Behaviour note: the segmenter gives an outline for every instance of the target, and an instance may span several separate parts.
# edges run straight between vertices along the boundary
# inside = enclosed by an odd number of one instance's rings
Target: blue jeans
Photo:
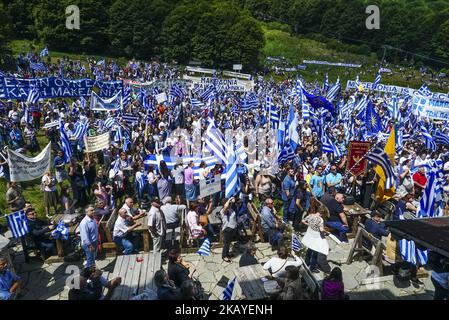
[[[289,209],[291,202],[291,198],[290,200],[284,201],[283,202],[283,220],[286,224],[288,222],[290,214]]]
[[[99,243],[95,242],[91,244],[94,246],[94,250],[92,253],[89,249],[87,245],[84,245],[82,246],[84,251],[86,255],[86,267],[90,267],[95,265],[95,259],[97,254],[98,244]]]
[[[339,240],[343,242],[347,242],[348,241],[346,235],[346,234],[349,230],[349,228],[345,226],[343,226],[342,222],[338,221],[329,221],[325,224],[329,227],[338,231],[337,235],[336,235]]]
[[[124,248],[123,253],[124,255],[128,255],[133,253],[134,249],[132,242],[126,237],[114,237],[114,242],[119,246]]]

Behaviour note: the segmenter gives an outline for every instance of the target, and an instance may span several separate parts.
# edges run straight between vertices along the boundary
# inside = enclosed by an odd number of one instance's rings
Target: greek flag
[[[385,185],[385,189],[389,189],[394,186],[395,178],[391,162],[389,157],[381,148],[377,147],[372,151],[372,152],[368,154],[367,159],[380,166],[384,172],[386,178]]]
[[[10,229],[14,238],[19,238],[23,236],[29,232],[28,227],[26,215],[24,210],[20,210],[10,214],[6,216],[7,222]]]
[[[226,176],[225,185],[225,198],[229,198],[235,195],[239,192],[239,182],[237,170],[237,158],[232,144],[227,146]]]
[[[111,129],[113,126],[117,124],[117,122],[116,118],[110,117],[109,117],[105,120],[104,125],[107,129]]]
[[[375,88],[380,84],[381,80],[381,76],[380,69],[376,75],[375,80],[373,86]]]
[[[103,60],[99,60],[97,63],[97,65],[104,67],[105,67],[105,59],[101,59]]]
[[[173,84],[170,90],[170,96],[181,99],[183,98],[184,94],[183,90],[176,84]]]
[[[335,144],[329,137],[326,133],[324,134],[323,134],[321,139],[322,143],[322,152],[329,153],[333,153],[336,158],[341,157],[342,154],[340,150]]]
[[[329,87],[329,82],[328,75],[326,72],[324,81],[323,86],[323,92],[327,92],[327,91]]]
[[[197,252],[197,254],[201,255],[206,256],[210,255],[210,241],[207,237]]]
[[[281,152],[280,152],[277,160],[279,165],[281,166],[285,163],[289,161],[294,159],[295,155],[293,149],[292,151],[291,145],[287,143],[288,144],[285,144]]]
[[[327,93],[327,97],[326,95],[327,100],[333,102],[331,101],[335,100],[340,91],[341,87],[340,83],[340,79],[338,78],[337,77],[337,82],[331,87]]]
[[[449,136],[446,134],[444,134],[439,131],[435,131],[434,135],[434,139],[436,143],[444,145],[449,145]]]
[[[31,86],[27,96],[27,102],[30,103],[36,103],[39,99],[40,94],[38,90],[35,86]]]
[[[423,96],[428,97],[432,95],[432,93],[428,87],[427,87],[424,83],[418,91],[418,94]]]
[[[362,114],[363,116],[363,111],[365,110],[367,105],[368,105],[368,98],[366,95],[362,95],[364,96],[355,104],[354,111],[355,111],[358,113],[357,116],[359,119]]]
[[[257,96],[256,97],[255,93],[250,93],[246,95],[245,99],[241,100],[240,103],[240,107],[242,111],[248,111],[259,107],[259,102]]]
[[[78,121],[74,124],[74,128],[75,130],[73,134],[75,136],[76,140],[80,140],[81,139],[87,134],[88,126],[88,125],[79,121]]]
[[[350,96],[350,97],[346,104],[344,104],[340,110],[339,115],[340,118],[343,119],[349,119],[350,116],[355,106],[355,101],[356,101],[354,96]]]
[[[216,93],[216,90],[214,85],[212,84],[210,84],[204,91],[200,96],[200,97],[203,101],[207,101],[213,99]]]
[[[215,121],[211,120],[205,134],[205,143],[206,147],[209,151],[220,159],[225,163],[227,162],[226,151],[226,144],[223,135],[215,125]]]
[[[137,187],[139,193],[143,190],[146,184],[147,179],[145,179],[145,176],[143,172],[141,171],[140,171],[136,173]]]
[[[120,159],[118,155],[117,154],[116,160],[114,162],[113,170],[114,176],[118,174],[120,170]]]
[[[80,107],[83,109],[85,109],[87,105],[87,102],[85,98],[81,96],[80,99]]]
[[[30,68],[35,71],[46,71],[47,69],[45,65],[43,64],[45,63],[39,62],[30,62]]]
[[[69,236],[69,230],[66,226],[62,220],[60,221],[59,221],[55,229],[56,230],[53,230],[51,234],[52,238],[57,239],[68,240]]]
[[[116,130],[114,137],[114,141],[120,143],[122,139],[124,136],[123,137],[122,127],[119,125]]]
[[[439,215],[435,213],[435,203],[442,200],[441,190],[442,183],[444,176],[442,172],[443,163],[440,159],[435,161],[429,161],[430,169],[427,173],[427,183],[421,199],[419,208],[418,213],[418,218],[425,217],[433,217]]]
[[[65,163],[69,163],[71,159],[73,151],[72,150],[71,146],[70,141],[64,128],[64,124],[61,120],[60,122],[60,140],[61,148],[63,152],[64,157],[64,161]]]
[[[300,241],[295,233],[292,233],[292,235],[291,246],[293,251],[299,251],[301,247],[301,245]]]
[[[191,101],[192,107],[198,108],[199,107],[203,107],[204,105],[205,104],[200,101],[196,99],[192,98],[191,97]]]
[[[124,114],[122,117],[123,120],[130,125],[132,125],[138,122],[139,118],[139,116],[138,115],[128,114]]]
[[[411,240],[401,239],[399,242],[400,256],[401,254],[402,259],[406,261],[415,265],[418,263],[422,265],[426,265],[428,258],[428,250],[420,250],[416,248],[415,242]],[[400,221],[405,219],[403,215],[403,213],[402,212],[399,216]]]
[[[236,281],[236,277],[234,277],[228,284],[223,293],[223,300],[231,300],[234,287]]]
[[[49,51],[47,47],[45,47],[40,53],[40,57],[48,56],[49,55]]]
[[[122,107],[126,107],[128,105],[132,102],[131,91],[131,89],[128,85],[128,87],[124,89],[124,92],[122,98]]]
[[[391,117],[391,118],[396,119],[398,118],[399,112],[398,97],[394,95],[388,105],[388,111]]]
[[[242,143],[238,144],[237,143],[236,150],[236,154],[239,160],[243,161],[248,157],[246,152]]]
[[[430,135],[426,127],[422,124],[421,125],[421,132],[423,139],[424,137],[426,148],[429,149],[430,149],[434,151],[436,150],[436,144],[434,140],[433,139],[432,135]]]

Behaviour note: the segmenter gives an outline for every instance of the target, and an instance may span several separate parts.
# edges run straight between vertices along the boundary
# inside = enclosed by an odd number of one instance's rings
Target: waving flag
[[[422,137],[423,137],[425,142],[426,148],[435,151],[436,149],[436,144],[432,136],[422,122],[421,127],[421,131]]]
[[[27,102],[30,103],[36,103],[39,99],[40,94],[38,90],[35,86],[31,86],[27,96]]]
[[[392,119],[398,119],[399,114],[399,110],[398,97],[395,95],[394,95],[388,105],[388,110]]]
[[[373,86],[375,88],[380,84],[381,80],[381,76],[380,69],[376,75],[375,80]]]
[[[303,88],[303,92],[306,98],[310,104],[314,109],[323,108],[327,110],[332,114],[336,113],[335,112],[335,109],[332,103],[325,99],[324,97],[320,96],[315,96],[310,94],[304,89]]]
[[[204,256],[206,256],[210,255],[210,241],[207,237],[197,252],[197,254]]]
[[[382,124],[379,116],[375,110],[374,107],[373,103],[369,99],[368,104],[366,109],[365,118],[365,125],[367,129],[368,133],[372,133],[376,134],[382,130]]]
[[[69,236],[69,230],[68,228],[62,220],[60,221],[59,221],[55,229],[52,231],[51,236],[52,238],[57,239],[68,240]]]
[[[237,157],[234,150],[233,143],[227,146],[226,176],[225,185],[225,198],[229,198],[236,195],[240,190],[239,186],[239,182],[237,170]]]
[[[342,154],[340,150],[335,144],[328,136],[326,133],[322,135],[322,151],[326,153],[332,153],[337,158],[342,156]]]
[[[49,55],[49,51],[47,47],[45,47],[40,53],[40,57],[48,56]]]
[[[295,155],[293,150],[292,149],[290,144],[285,144],[281,152],[279,153],[278,160],[277,160],[279,165],[281,166],[285,163],[289,161],[294,159]]]
[[[205,138],[205,143],[206,147],[209,151],[220,159],[225,163],[227,162],[226,151],[226,144],[223,135],[215,125],[214,121],[211,121],[206,131]]]
[[[15,212],[8,215],[6,215],[7,222],[10,229],[14,238],[19,238],[25,235],[29,232],[26,215],[24,210],[20,210]]]
[[[231,300],[234,287],[236,279],[236,277],[234,277],[228,284],[223,293],[223,300]]]
[[[337,80],[335,84],[331,87],[327,93],[327,97],[326,95],[327,100],[331,102],[334,100],[335,100],[339,93],[341,88],[340,81],[340,80],[338,77]]]
[[[72,157],[73,152],[71,146],[70,141],[64,128],[64,124],[61,120],[60,123],[60,142],[64,157],[64,161],[65,163],[69,163]]]
[[[123,89],[122,104],[122,108],[128,106],[132,101],[131,93],[131,89],[129,86]]]
[[[44,63],[42,62],[30,62],[30,69],[32,69],[34,71],[46,71],[47,69]]]
[[[368,154],[367,159],[380,166],[382,169],[385,175],[385,189],[389,189],[393,187],[394,186],[395,178],[393,168],[389,157],[385,151],[378,147],[376,147],[373,151]]]
[[[323,91],[324,93],[327,92],[327,91],[329,87],[329,83],[328,74],[326,73],[323,85]]]
[[[432,93],[428,87],[424,84],[423,84],[418,91],[418,94],[423,96],[428,97],[432,95]]]
[[[444,176],[442,172],[443,164],[444,163],[440,160],[430,162],[430,169],[427,173],[427,183],[421,199],[418,214],[417,214],[419,218],[426,217],[433,217],[438,215],[435,211],[435,205],[438,200],[441,201],[441,186]],[[440,193],[438,196],[438,191]]]

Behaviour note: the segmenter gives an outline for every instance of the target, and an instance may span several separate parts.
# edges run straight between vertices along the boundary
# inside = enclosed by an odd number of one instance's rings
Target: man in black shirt
[[[55,242],[50,239],[50,231],[54,230],[55,226],[47,223],[37,218],[35,208],[28,208],[26,211],[27,220],[29,232],[28,234],[41,252],[41,256],[43,260],[51,256],[54,250],[55,246]]]
[[[344,242],[348,242],[346,234],[349,230],[348,222],[344,211],[345,211],[343,204],[344,200],[344,195],[340,193],[336,193],[334,197],[330,195],[326,196],[325,194],[320,201],[328,208],[330,215],[325,225],[338,232],[336,235],[340,241]]]

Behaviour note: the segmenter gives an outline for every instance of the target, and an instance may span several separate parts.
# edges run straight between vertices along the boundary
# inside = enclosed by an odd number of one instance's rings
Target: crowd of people
[[[346,242],[350,223],[346,214],[345,199],[350,196],[367,208],[371,208],[374,201],[371,196],[377,189],[379,179],[370,163],[365,173],[356,177],[347,172],[349,140],[367,141],[382,147],[391,131],[397,130],[399,136],[393,169],[396,176],[396,190],[390,199],[396,208],[392,216],[387,217],[375,209],[366,225],[367,230],[380,239],[390,234],[380,221],[387,218],[400,220],[406,215],[416,216],[428,182],[429,164],[440,160],[442,177],[439,203],[442,216],[448,213],[449,173],[449,157],[447,144],[436,141],[433,146],[423,131],[446,133],[448,128],[444,122],[420,118],[412,113],[410,97],[399,97],[398,115],[392,116],[390,109],[392,95],[360,90],[341,90],[340,99],[335,98],[337,109],[314,117],[306,114],[306,100],[297,90],[299,82],[289,78],[279,83],[256,76],[252,94],[217,90],[214,97],[197,108],[191,99],[202,100],[199,88],[183,88],[184,94],[173,96],[166,102],[158,103],[154,93],[171,90],[163,83],[179,80],[181,75],[179,68],[168,64],[131,62],[121,68],[114,62],[88,60],[88,67],[79,62],[62,59],[56,63],[47,62],[47,71],[29,71],[25,59],[38,59],[31,53],[28,58],[19,56],[19,76],[36,77],[53,75],[73,79],[93,74],[97,80],[129,79],[135,81],[158,81],[159,87],[134,92],[132,101],[118,111],[106,112],[92,111],[84,98],[66,99],[51,99],[35,103],[10,101],[1,102],[0,147],[0,165],[8,186],[6,197],[8,213],[24,209],[29,223],[30,235],[45,258],[54,253],[55,246],[49,235],[56,226],[36,216],[35,203],[29,203],[19,183],[9,181],[8,148],[27,154],[35,154],[42,149],[38,137],[43,134],[51,144],[54,156],[51,169],[41,178],[42,198],[47,218],[51,219],[55,213],[85,214],[80,224],[81,245],[86,257],[86,274],[81,276],[82,289],[71,291],[70,299],[98,299],[103,296],[99,287],[107,287],[112,291],[121,282],[118,278],[107,283],[94,268],[100,242],[98,222],[109,217],[115,208],[119,212],[113,228],[113,238],[122,254],[132,254],[140,249],[133,230],[141,225],[136,220],[148,214],[148,227],[153,241],[153,250],[168,253],[169,269],[156,273],[157,294],[160,299],[191,299],[200,296],[201,288],[192,276],[192,271],[182,261],[177,250],[165,246],[166,231],[180,226],[179,211],[186,210],[186,223],[190,238],[216,240],[221,231],[223,240],[222,260],[230,263],[234,257],[230,249],[231,241],[244,242],[245,231],[251,218],[247,203],[255,203],[260,211],[262,232],[279,255],[263,265],[274,277],[282,278],[283,291],[280,297],[284,299],[300,299],[302,294],[298,272],[299,258],[284,247],[286,228],[305,233],[302,241],[308,248],[305,261],[313,272],[323,272],[328,275],[322,286],[322,298],[345,299],[341,270],[331,268],[326,259],[330,248],[324,235],[332,232],[341,242]],[[211,155],[204,137],[212,122],[218,131],[242,129],[251,132],[274,129],[275,135],[280,130],[265,103],[269,96],[281,120],[293,112],[299,121],[293,128],[298,135],[297,145],[286,161],[281,159],[282,148],[279,139],[270,145],[258,146],[253,158],[248,136],[239,142],[234,134],[232,144],[243,146],[245,157],[237,161],[238,191],[228,197],[226,192],[227,182],[222,179],[222,191],[212,196],[202,197],[199,191],[200,181],[224,174],[229,163],[216,158],[215,163],[183,163],[183,157],[200,157]],[[75,132],[80,123],[87,125],[87,137],[110,131],[111,147],[94,153],[84,153],[84,141],[76,137]],[[357,107],[363,99],[373,104],[382,128],[373,135]],[[256,263],[254,245],[247,244],[246,252],[240,259],[241,266]],[[61,147],[60,130],[65,130],[71,144],[72,156],[69,160]],[[324,96],[329,89],[301,81],[302,89]],[[208,222],[208,216],[219,206],[220,231]],[[447,274],[432,277],[448,295]],[[325,147],[324,137],[328,137],[335,147],[330,153]],[[161,156],[156,166],[145,161],[152,155]],[[312,198],[323,204],[318,210],[311,210]],[[255,106],[248,111],[241,106],[255,100]],[[128,122],[123,115],[135,115],[138,121]],[[8,274],[8,281],[14,283],[16,278]],[[57,121],[63,128],[48,125]],[[198,135],[200,140],[198,149],[194,140]],[[166,163],[168,158],[177,164]]]

